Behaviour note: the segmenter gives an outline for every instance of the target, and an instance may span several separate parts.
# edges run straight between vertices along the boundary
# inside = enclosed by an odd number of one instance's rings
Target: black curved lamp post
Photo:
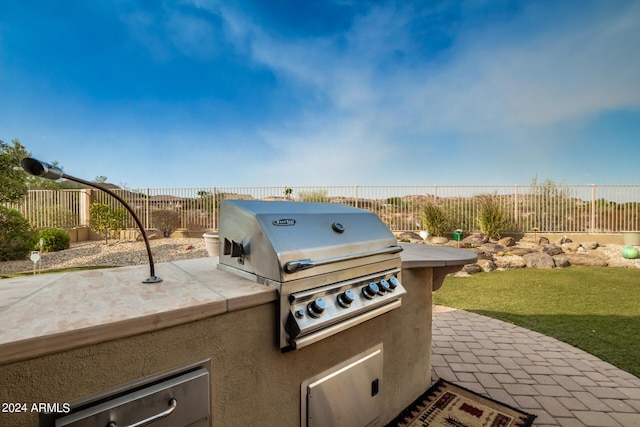
[[[154,266],[150,245],[144,229],[138,217],[130,206],[119,196],[110,190],[95,183],[71,176],[66,174],[59,168],[44,162],[31,158],[23,158],[21,161],[22,168],[28,173],[35,176],[56,180],[63,178],[83,184],[103,191],[110,195],[120,202],[129,212],[132,216],[140,230],[145,243],[150,265],[150,276],[142,282],[144,283],[155,283],[162,282],[161,278],[156,276]]]

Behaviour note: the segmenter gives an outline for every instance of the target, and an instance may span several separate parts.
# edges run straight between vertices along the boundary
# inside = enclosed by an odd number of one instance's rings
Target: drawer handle
[[[176,410],[177,406],[177,401],[174,397],[169,402],[170,407],[166,410],[162,412],[150,417],[130,425],[126,426],[119,426],[114,422],[107,423],[107,427],[141,427],[155,421],[168,416]]]

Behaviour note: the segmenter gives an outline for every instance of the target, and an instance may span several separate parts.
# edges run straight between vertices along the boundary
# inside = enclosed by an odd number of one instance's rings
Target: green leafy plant
[[[36,243],[37,247],[39,247],[39,241],[42,240],[42,250],[47,251],[58,251],[68,249],[70,246],[70,237],[68,231],[58,228],[46,228],[38,231],[37,237],[38,241]]]
[[[27,192],[27,187],[26,180],[27,176],[22,170],[20,166],[20,161],[23,157],[27,157],[28,153],[23,145],[17,139],[12,141],[12,145],[7,144],[0,140],[0,203],[11,202],[15,202],[21,199]]]
[[[101,203],[93,203],[90,208],[90,226],[91,230],[101,235],[105,238],[105,243],[108,243],[108,238],[115,235],[116,232],[125,228],[124,224],[128,214],[124,208],[112,208],[108,205]]]
[[[0,261],[17,260],[24,259],[33,249],[36,242],[36,233],[26,218],[21,213],[16,210],[0,205]]]
[[[151,214],[151,218],[153,226],[162,232],[164,237],[170,237],[171,233],[181,226],[181,221],[180,216],[177,211],[168,209],[164,209],[160,210],[154,210]]]
[[[498,197],[494,195],[482,195],[478,197],[479,208],[478,215],[478,225],[481,232],[486,234],[491,238],[498,239],[501,237],[501,233],[507,231],[512,227],[503,208]]]
[[[434,203],[427,203],[422,208],[421,216],[423,229],[430,232],[434,236],[442,236],[452,228],[450,220],[445,211],[441,207]]]

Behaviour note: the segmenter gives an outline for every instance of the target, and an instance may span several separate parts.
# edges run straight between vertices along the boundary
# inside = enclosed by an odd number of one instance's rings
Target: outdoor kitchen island
[[[398,276],[406,291],[400,307],[296,350],[282,351],[278,344],[278,296],[276,290],[216,268],[217,258],[206,258],[157,264],[157,275],[164,279],[160,284],[143,284],[146,265],[0,280],[0,410],[0,426],[40,426],[38,410],[44,407],[68,417],[69,409],[91,410],[95,405],[106,407],[116,398],[128,405],[127,418],[88,424],[45,424],[49,425],[128,425],[160,413],[168,413],[150,426],[179,426],[173,416],[186,418],[185,425],[210,426],[305,426],[303,382],[311,386],[318,375],[343,367],[364,355],[380,354],[382,373],[367,385],[367,398],[374,396],[379,411],[371,425],[384,425],[430,386],[432,290],[440,286],[446,275],[477,259],[473,252],[446,247],[403,244],[401,272]],[[147,412],[128,398],[145,395],[145,389],[155,387],[153,396],[166,400],[159,410]],[[201,414],[202,407],[172,395],[168,402],[162,390],[172,390],[192,401],[205,396],[206,414]],[[188,384],[207,380],[205,390]],[[357,395],[351,409],[358,412]]]

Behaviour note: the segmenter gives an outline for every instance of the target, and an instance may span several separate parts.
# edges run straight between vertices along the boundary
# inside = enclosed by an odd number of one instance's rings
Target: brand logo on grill
[[[276,226],[292,226],[296,224],[296,220],[294,219],[283,218],[276,220],[272,221],[272,224]]]

